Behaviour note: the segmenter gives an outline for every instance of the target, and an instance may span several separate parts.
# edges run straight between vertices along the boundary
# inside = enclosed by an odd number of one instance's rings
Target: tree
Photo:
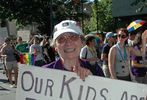
[[[51,27],[50,24],[50,8],[51,2],[48,2],[48,0],[43,0],[45,1],[39,0],[28,0],[30,1],[24,0],[2,0],[0,1],[0,5],[1,13],[0,11],[1,19],[7,19],[11,21],[11,20],[15,19],[17,23],[17,25],[23,26],[25,25],[32,24],[34,22],[38,24],[38,29],[39,27],[40,31],[47,33],[51,31],[50,28]]]
[[[145,0],[136,0],[130,5],[135,6],[133,5],[137,6],[135,5],[140,5],[140,7],[136,9],[136,12],[142,12],[142,11],[146,6],[147,8],[147,1]]]
[[[52,31],[53,25],[61,21],[61,20],[68,19],[80,20],[82,16],[81,13],[80,9],[81,2],[85,2],[85,0],[79,1],[81,0],[0,0],[0,19],[4,20],[6,19],[11,21],[11,20],[15,19],[17,23],[17,25],[22,26],[24,26],[30,24],[37,23],[40,33],[42,33],[46,34],[51,35]]]
[[[113,31],[115,27],[114,28],[114,24],[112,14],[112,1],[110,0],[95,0],[93,6],[92,4],[93,14],[91,20],[87,25],[86,27],[85,25],[86,29],[90,29],[87,31]]]

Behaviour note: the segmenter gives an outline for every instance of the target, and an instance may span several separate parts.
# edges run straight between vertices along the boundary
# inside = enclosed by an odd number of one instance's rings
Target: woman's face
[[[94,47],[96,43],[95,39],[94,39],[90,41],[89,40],[89,45],[93,47]]]
[[[61,58],[66,59],[80,58],[79,57],[80,51],[83,45],[83,43],[79,35],[78,35],[74,33],[65,33],[61,35],[55,40],[55,50],[57,51]]]
[[[134,44],[138,44],[139,43],[141,38],[141,34],[139,32],[137,35],[136,33],[135,39],[133,41]]]
[[[118,33],[118,41],[123,42],[125,42],[128,38],[127,33],[120,31]]]

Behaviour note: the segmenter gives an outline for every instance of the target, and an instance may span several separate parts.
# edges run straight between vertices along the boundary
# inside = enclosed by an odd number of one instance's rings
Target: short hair
[[[93,41],[94,39],[95,41],[95,36],[91,35],[86,35],[85,38],[86,45],[89,45],[89,42]]]
[[[6,37],[5,40],[6,43],[10,43],[11,40],[10,37]]]
[[[17,39],[17,40],[21,40],[22,42],[22,37],[19,36]]]

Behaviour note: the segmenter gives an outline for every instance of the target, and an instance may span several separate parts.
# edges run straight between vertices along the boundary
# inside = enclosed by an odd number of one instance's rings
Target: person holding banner
[[[92,72],[90,70],[90,66],[87,62],[83,60],[79,57],[81,49],[85,44],[83,33],[79,25],[76,21],[70,20],[65,20],[61,22],[54,27],[54,30],[52,44],[55,48],[59,55],[59,59],[56,61],[51,63],[44,66],[42,67],[48,68],[52,68],[61,70],[68,71],[76,72],[80,77],[80,78],[84,80],[88,75],[92,75]]]
[[[131,72],[129,67],[130,65],[129,58],[130,60],[130,55],[140,55],[140,52],[135,51],[135,49],[133,49],[133,48],[126,45],[128,38],[128,32],[126,28],[121,28],[117,30],[117,42],[114,46],[113,45],[110,49],[108,56],[108,64],[112,80],[113,79],[117,79],[122,80],[131,81],[131,75],[130,71]]]

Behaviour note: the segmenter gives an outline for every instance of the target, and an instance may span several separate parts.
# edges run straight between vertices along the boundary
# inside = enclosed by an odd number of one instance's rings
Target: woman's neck
[[[120,47],[120,48],[124,48],[124,43],[122,42],[118,42],[118,43]]]
[[[80,61],[81,60],[77,59],[68,60],[70,59],[66,59],[62,60],[63,67],[68,70],[73,70],[74,67],[80,66]]]

